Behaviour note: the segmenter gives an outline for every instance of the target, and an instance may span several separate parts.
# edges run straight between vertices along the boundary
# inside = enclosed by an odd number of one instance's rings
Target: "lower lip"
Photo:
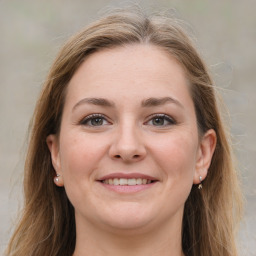
[[[139,185],[111,185],[100,182],[101,185],[107,189],[117,192],[122,193],[133,193],[145,190],[153,187],[157,182],[149,183],[151,184]]]

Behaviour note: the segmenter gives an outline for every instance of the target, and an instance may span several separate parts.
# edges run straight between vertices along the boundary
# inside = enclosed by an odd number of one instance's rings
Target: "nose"
[[[140,132],[138,127],[136,130],[136,127],[128,125],[124,126],[124,125],[117,130],[115,132],[114,138],[111,146],[109,150],[109,154],[111,158],[116,160],[118,159],[125,162],[136,162],[141,160],[145,158],[146,154],[146,150],[141,133]]]

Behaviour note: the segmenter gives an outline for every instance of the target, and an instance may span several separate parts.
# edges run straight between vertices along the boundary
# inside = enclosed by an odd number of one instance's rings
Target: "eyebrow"
[[[161,98],[149,98],[145,100],[143,100],[141,106],[144,107],[148,107],[159,106],[163,105],[167,103],[172,103],[177,105],[183,108],[183,105],[177,100],[171,97],[165,97]],[[73,109],[71,110],[73,111],[79,106],[84,104],[88,104],[106,107],[115,107],[115,106],[114,102],[108,100],[103,98],[84,98],[74,105]]]
[[[115,105],[114,103],[106,99],[102,98],[85,98],[79,101],[79,102],[75,104],[72,110],[73,111],[79,106],[84,104],[88,104],[100,106],[109,107],[114,107]]]
[[[142,107],[148,107],[159,106],[163,105],[167,103],[172,103],[177,105],[182,108],[184,108],[184,106],[177,100],[171,97],[165,97],[161,98],[151,98],[147,99],[142,102]]]

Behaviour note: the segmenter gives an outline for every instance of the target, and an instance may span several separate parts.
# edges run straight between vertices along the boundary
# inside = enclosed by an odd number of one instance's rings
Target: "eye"
[[[167,126],[176,124],[175,120],[169,116],[165,114],[155,114],[157,115],[153,115],[150,119],[150,120],[146,122],[146,124],[154,126]]]
[[[93,114],[91,115],[90,115],[81,120],[80,123],[82,125],[93,127],[100,126],[102,126],[110,124],[104,116],[100,114]]]

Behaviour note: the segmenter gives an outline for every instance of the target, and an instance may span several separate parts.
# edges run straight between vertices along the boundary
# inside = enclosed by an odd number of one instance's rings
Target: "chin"
[[[153,211],[149,209],[147,210],[144,208],[143,210],[142,207],[131,207],[130,205],[126,207],[119,207],[119,208],[106,213],[102,216],[101,217],[103,223],[110,228],[118,230],[130,231],[143,230],[152,223],[152,222],[156,217]]]

